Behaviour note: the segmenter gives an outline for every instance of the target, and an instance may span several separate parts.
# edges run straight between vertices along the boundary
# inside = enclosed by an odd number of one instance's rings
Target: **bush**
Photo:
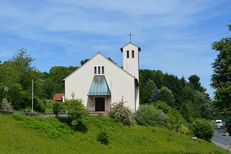
[[[135,114],[135,118],[138,124],[142,125],[159,126],[167,126],[168,122],[168,118],[167,115],[166,115],[160,110],[154,109],[156,108],[152,105],[151,105],[145,104],[147,105],[141,105],[138,110]]]
[[[36,97],[34,99],[34,110],[38,111],[39,112],[45,112],[45,106],[44,102],[40,99]]]
[[[185,134],[185,131],[182,131],[183,128],[188,130],[187,125],[188,127],[188,124],[183,117],[179,112],[179,111],[171,107],[164,102],[158,101],[155,104],[154,102],[154,107],[160,110],[161,110],[168,116],[169,120],[169,129],[174,130],[178,132],[183,132],[181,133]]]
[[[104,129],[100,131],[97,136],[97,141],[101,142],[103,144],[109,144],[109,137],[107,132],[106,129]]]
[[[182,134],[186,135],[190,133],[189,129],[182,124],[181,124],[177,131],[178,132]]]
[[[63,107],[61,103],[59,102],[55,102],[52,106],[53,111],[56,116],[56,118],[61,111],[62,111]]]
[[[212,138],[214,133],[214,129],[212,125],[211,125],[209,121],[202,119],[197,119],[193,122],[192,129],[193,133],[199,138],[209,141],[211,141],[211,137]]]
[[[129,109],[124,106],[124,102],[122,101],[117,104],[113,104],[113,108],[112,109],[109,113],[109,116],[114,119],[118,119],[125,125],[131,125],[135,123],[136,123],[134,119],[133,114]]]
[[[63,110],[69,114],[70,114],[70,115],[74,121],[74,119],[79,119],[84,116],[88,114],[88,111],[84,106],[81,100],[78,100],[73,99],[69,100],[66,100],[64,104],[63,102]]]
[[[65,103],[62,103],[58,102],[53,104],[53,110],[57,118],[58,113],[61,113],[59,112],[64,111],[70,115],[71,116],[65,117],[60,117],[59,120],[65,123],[66,123],[71,126],[74,130],[78,131],[85,132],[87,131],[87,127],[85,125],[82,120],[82,116],[83,117],[87,115],[88,115],[88,111],[83,105],[81,100],[76,100],[72,99],[70,100],[66,100]]]

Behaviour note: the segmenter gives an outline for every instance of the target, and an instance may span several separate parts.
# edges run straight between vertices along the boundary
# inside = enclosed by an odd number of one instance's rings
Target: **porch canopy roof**
[[[111,96],[111,92],[110,91],[107,83],[105,77],[101,75],[102,76],[94,76],[90,89],[88,93],[88,96]]]

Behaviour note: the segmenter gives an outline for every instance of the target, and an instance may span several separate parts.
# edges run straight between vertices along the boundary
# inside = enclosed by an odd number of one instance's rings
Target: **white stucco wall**
[[[105,99],[105,107],[106,111],[109,107],[109,104],[119,102],[122,98],[122,96],[125,103],[126,101],[125,106],[129,107],[132,111],[135,111],[135,103],[137,103],[136,108],[137,108],[139,103],[135,102],[135,91],[134,87],[135,87],[134,77],[133,77],[124,71],[115,64],[106,59],[104,56],[99,53],[81,67],[77,70],[75,71],[65,79],[65,99],[71,99],[72,97],[72,93],[76,94],[75,95],[75,98],[82,99],[85,106],[88,107],[89,99],[87,95],[91,85],[94,75],[98,75],[98,74],[94,74],[94,67],[97,66],[95,67],[101,66],[100,67],[104,66],[104,71],[104,75],[108,85],[111,92],[111,97],[107,99]],[[89,109],[93,111],[93,108]],[[103,74],[99,74],[99,75],[103,75]]]
[[[123,47],[123,69],[125,70],[134,76],[135,76],[136,79],[139,80],[139,54],[138,47],[133,45],[133,44],[130,43],[128,44],[127,45]],[[134,58],[132,58],[132,51],[134,51]],[[127,58],[127,50],[129,53],[129,58]]]

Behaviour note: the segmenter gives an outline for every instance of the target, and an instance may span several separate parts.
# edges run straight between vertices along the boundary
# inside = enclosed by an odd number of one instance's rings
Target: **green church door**
[[[105,111],[105,99],[103,98],[95,98],[95,111]]]

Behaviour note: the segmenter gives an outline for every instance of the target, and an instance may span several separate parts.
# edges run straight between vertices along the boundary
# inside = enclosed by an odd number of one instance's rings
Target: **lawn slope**
[[[45,119],[41,118],[15,118],[11,115],[6,115],[0,114],[0,153],[176,153],[183,152],[192,153],[225,153],[225,151],[211,143],[201,140],[197,144],[192,141],[191,137],[172,132],[163,128],[154,127],[132,126],[133,127],[124,126],[119,122],[109,118],[101,117],[88,117],[83,120],[88,129],[86,133],[78,132],[74,132],[66,125],[65,125],[54,118]],[[98,132],[103,129],[106,129],[109,136],[109,145],[103,145],[96,140]]]

